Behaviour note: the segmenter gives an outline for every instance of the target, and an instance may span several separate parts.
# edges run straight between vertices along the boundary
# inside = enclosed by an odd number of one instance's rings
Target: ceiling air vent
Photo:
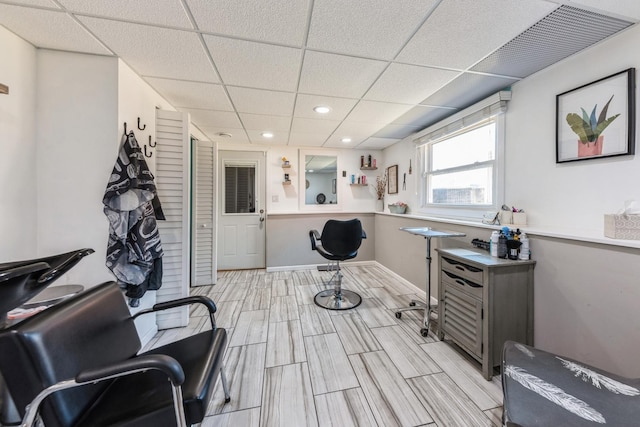
[[[633,24],[634,23],[570,6],[563,5],[558,8],[474,66],[470,71],[475,71],[523,78],[576,53],[604,39]]]

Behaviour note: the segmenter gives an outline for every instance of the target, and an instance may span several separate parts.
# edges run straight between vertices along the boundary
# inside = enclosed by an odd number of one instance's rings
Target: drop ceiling
[[[36,47],[119,57],[178,110],[190,112],[193,124],[212,140],[232,143],[382,149],[491,94],[509,87],[523,78],[635,24],[640,18],[640,3],[635,0],[315,0],[0,0],[0,24]],[[319,105],[330,106],[330,112],[321,116],[312,109]],[[270,140],[263,136],[265,131],[274,134]]]

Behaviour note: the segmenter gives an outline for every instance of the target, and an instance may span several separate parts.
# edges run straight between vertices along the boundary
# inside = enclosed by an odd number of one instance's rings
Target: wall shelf
[[[370,167],[364,166],[359,168],[361,169],[359,170],[376,170],[379,168],[375,167]]]
[[[288,181],[284,181],[283,180],[282,185],[291,185],[291,181],[290,180]]]
[[[283,162],[282,167],[282,168],[286,169],[291,168],[291,165],[289,164],[284,164]]]
[[[356,183],[351,183],[350,186],[368,186],[368,184],[364,183],[366,184]]]

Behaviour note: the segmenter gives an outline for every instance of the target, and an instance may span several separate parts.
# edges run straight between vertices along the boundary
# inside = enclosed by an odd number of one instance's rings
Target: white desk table
[[[463,237],[467,234],[457,232],[436,230],[429,227],[401,227],[400,230],[425,238],[427,242],[426,256],[427,274],[426,304],[416,300],[412,300],[408,307],[397,309],[395,316],[400,319],[403,311],[423,309],[424,311],[423,328],[421,328],[420,333],[424,338],[428,336],[430,316],[432,308],[430,299],[431,297],[431,238]]]

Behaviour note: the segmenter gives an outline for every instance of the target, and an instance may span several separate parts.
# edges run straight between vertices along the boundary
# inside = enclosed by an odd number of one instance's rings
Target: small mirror
[[[337,169],[337,157],[324,155],[305,155],[305,177],[306,181],[305,200],[305,205],[334,205],[338,202],[336,189]]]

